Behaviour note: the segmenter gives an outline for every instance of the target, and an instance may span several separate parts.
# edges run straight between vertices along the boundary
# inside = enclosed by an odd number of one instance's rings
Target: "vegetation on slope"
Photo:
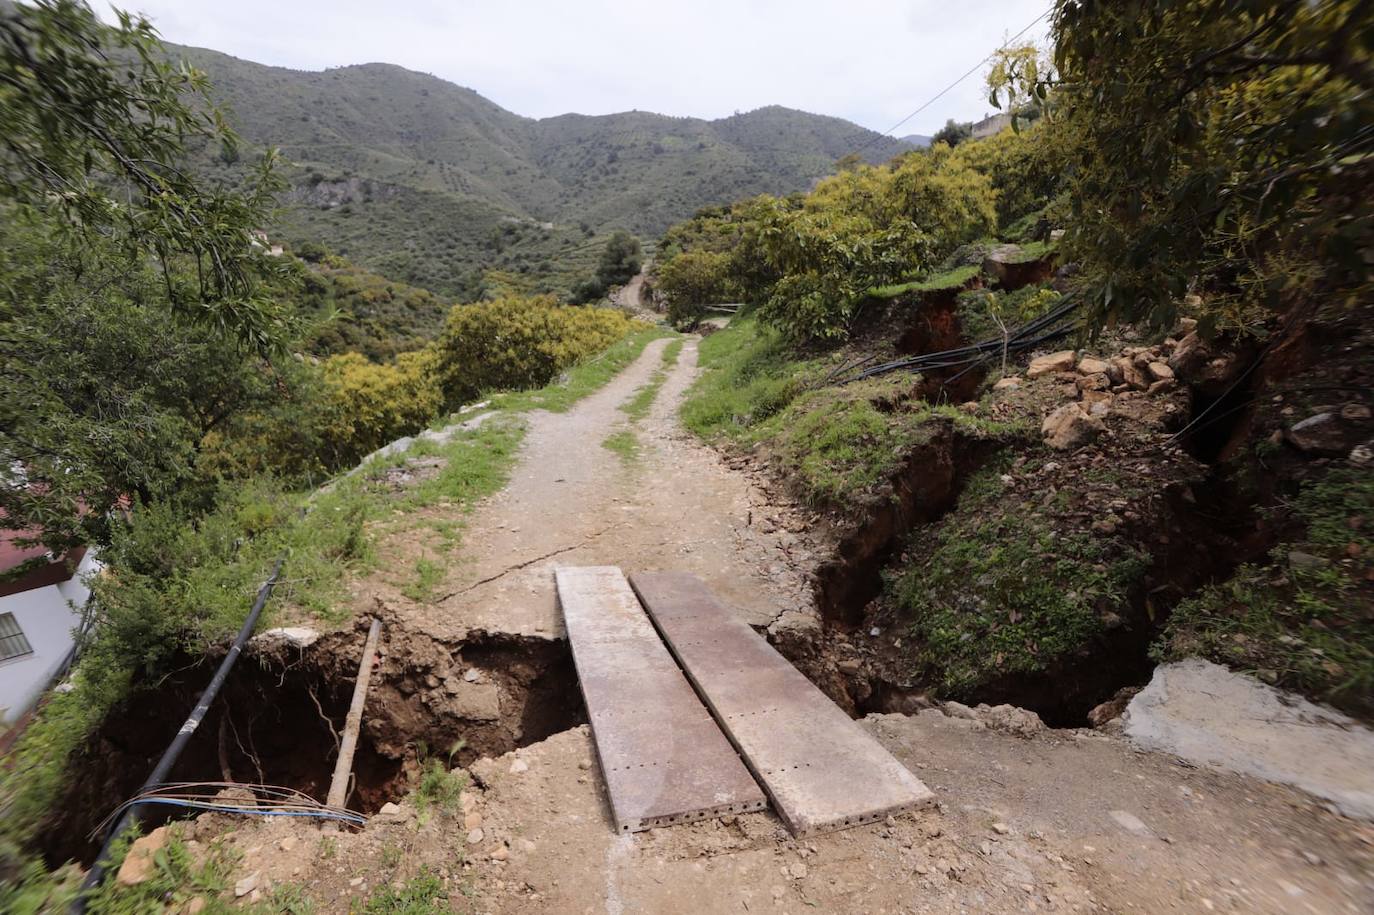
[[[207,73],[231,121],[250,144],[280,147],[286,159],[299,165],[288,172],[293,188],[281,223],[289,242],[316,241],[381,274],[466,301],[481,297],[489,268],[523,277],[530,285],[514,291],[565,295],[588,274],[596,259],[577,247],[594,238],[602,244],[614,229],[652,236],[703,206],[757,193],[787,193],[805,188],[859,144],[869,144],[866,154],[879,162],[909,147],[898,140],[879,137],[849,122],[774,106],[712,122],[635,112],[593,117],[572,114],[535,121],[507,112],[471,90],[393,65],[367,64],[311,73],[264,66],[201,49],[170,47]],[[204,167],[214,172],[236,173],[238,166],[209,150]]]
[[[1138,607],[1143,557],[1061,510],[1055,500],[998,503],[999,475],[981,474],[948,518],[921,531],[891,565],[884,602],[899,615],[907,669],[899,679],[967,696],[1007,678],[1046,677],[1108,641],[1129,604],[1143,633],[1174,611],[1159,657],[1202,653],[1352,708],[1367,710],[1370,681],[1364,494],[1330,458],[1367,463],[1368,405],[1356,391],[1367,379],[1326,323],[1308,333],[1320,308],[1367,312],[1370,294],[1367,252],[1374,223],[1363,188],[1371,162],[1370,53],[1358,38],[1371,23],[1367,3],[1237,5],[1220,0],[1165,0],[1129,7],[1062,1],[1055,8],[1055,56],[1026,45],[1003,52],[989,74],[989,89],[1015,115],[1013,130],[972,141],[955,124],[929,152],[911,152],[883,167],[851,166],[805,195],[755,198],[703,211],[663,235],[654,282],[675,320],[690,324],[708,301],[742,301],[746,316],[702,343],[704,373],[682,416],[698,433],[735,442],[770,458],[802,495],[821,505],[849,507],[922,446],[923,411],[905,405],[930,390],[919,379],[838,390],[825,387],[833,366],[891,356],[895,345],[939,349],[951,340],[991,338],[1058,305],[1065,291],[1087,304],[1084,336],[1110,332],[1124,319],[1162,337],[1186,302],[1198,331],[1187,343],[1236,356],[1210,363],[1225,379],[1197,377],[1196,407],[1241,392],[1199,419],[1201,426],[1247,429],[1247,405],[1268,401],[1262,386],[1314,368],[1303,360],[1337,358],[1318,390],[1350,402],[1307,410],[1315,420],[1350,430],[1335,444],[1301,444],[1291,431],[1310,395],[1281,394],[1286,413],[1270,444],[1307,468],[1298,472],[1273,466],[1259,450],[1228,445],[1214,471],[1218,488],[1253,494],[1258,509],[1300,516],[1310,533],[1286,536],[1269,561],[1213,570],[1220,580],[1172,608]],[[1070,266],[1050,283],[1042,265],[1025,286],[981,275],[977,264],[998,240],[1022,245],[1006,266],[1055,255]],[[1126,474],[1110,485],[1154,513],[1165,511]],[[1152,467],[1170,466],[1176,451],[1141,441]],[[1062,481],[1085,492],[1096,487],[1089,476]],[[1248,475],[1271,480],[1265,488],[1235,484]],[[1098,458],[1121,460],[1102,442]],[[1296,478],[1303,495],[1287,503]]]
[[[1276,545],[1266,561],[1242,565],[1230,579],[1207,587],[1175,608],[1155,654],[1163,660],[1200,655],[1231,666],[1256,672],[1262,679],[1307,693],[1367,716],[1374,710],[1374,621],[1370,614],[1372,570],[1374,566],[1374,482],[1369,476],[1342,469],[1303,489],[1289,508],[1303,530],[1299,538]]]

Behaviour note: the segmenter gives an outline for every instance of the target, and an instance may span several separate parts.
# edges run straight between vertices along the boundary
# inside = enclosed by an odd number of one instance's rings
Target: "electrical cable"
[[[857,154],[882,139],[888,138],[891,134],[927,108],[976,72],[1042,20],[1052,13],[1055,7],[1051,6],[1013,36],[958,78],[894,125],[881,133],[876,133],[865,143],[852,150],[851,154]]]

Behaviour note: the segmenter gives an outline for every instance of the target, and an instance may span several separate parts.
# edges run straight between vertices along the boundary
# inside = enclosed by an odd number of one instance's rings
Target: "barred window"
[[[0,661],[8,660],[32,653],[33,650],[12,612],[0,613]]]

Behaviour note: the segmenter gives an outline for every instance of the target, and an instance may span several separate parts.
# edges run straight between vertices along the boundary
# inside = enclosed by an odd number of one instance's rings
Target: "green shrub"
[[[452,406],[472,400],[487,391],[502,389],[526,389],[544,385],[575,363],[602,350],[631,331],[634,322],[617,310],[561,305],[551,296],[511,297],[453,308],[435,348],[437,376],[447,403]]]

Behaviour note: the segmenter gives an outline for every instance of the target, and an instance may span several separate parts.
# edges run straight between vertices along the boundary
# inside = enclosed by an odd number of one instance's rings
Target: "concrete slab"
[[[798,836],[868,823],[934,802],[930,790],[762,638],[715,599],[700,580],[688,573],[634,573],[630,581],[658,630],[723,729],[765,789],[790,830]]]
[[[558,568],[555,573],[558,595],[618,833],[626,833],[721,815],[765,809],[764,795],[667,650],[618,568],[612,567]]]
[[[1374,732],[1349,717],[1200,658],[1157,666],[1150,683],[1131,700],[1122,719],[1127,738],[1145,748],[1167,752],[1192,762],[1287,784],[1333,802],[1344,815],[1374,821]]]

